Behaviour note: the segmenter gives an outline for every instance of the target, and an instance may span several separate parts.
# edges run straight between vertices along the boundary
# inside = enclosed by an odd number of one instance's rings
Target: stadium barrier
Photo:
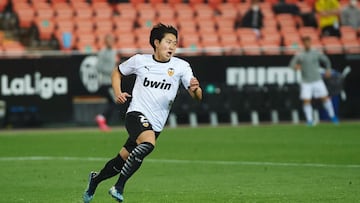
[[[297,98],[297,94],[277,96],[276,89],[267,96],[264,88],[272,89],[271,84],[277,84],[283,92],[293,84],[297,84],[300,78],[298,73],[287,67],[291,56],[286,55],[282,56],[245,56],[179,56],[189,61],[193,68],[195,74],[199,79],[205,92],[204,101],[198,104],[188,101],[182,103],[189,106],[180,111],[174,105],[171,118],[174,126],[179,123],[188,123],[194,127],[201,123],[207,123],[215,126],[225,122],[236,126],[241,122],[251,122],[256,125],[264,121],[275,123],[285,120],[297,123],[303,114],[297,107],[291,107],[293,100],[284,98]],[[97,97],[98,91],[102,84],[98,83],[95,65],[97,59],[95,54],[84,55],[80,54],[58,54],[38,55],[32,55],[20,57],[6,57],[0,58],[0,99],[6,103],[5,125],[20,126],[19,123],[23,122],[26,116],[36,118],[38,122],[30,122],[26,125],[41,125],[51,123],[92,123],[93,121],[92,115],[85,115],[86,109],[92,109],[83,102],[85,101],[77,98]],[[345,97],[341,96],[342,99],[339,104],[339,116],[343,119],[349,119],[360,118],[360,96],[358,92],[360,71],[357,67],[360,61],[360,55],[329,55],[334,69],[339,72],[351,68],[351,72],[343,81]],[[247,97],[243,90],[252,85],[258,86],[262,88],[260,95],[251,94]],[[124,79],[124,88],[130,91],[134,77],[129,77]],[[102,99],[94,99],[91,104],[100,108],[103,103]],[[11,111],[21,106],[27,113]],[[121,115],[126,111],[121,109]],[[224,93],[230,95],[224,97]],[[253,101],[247,101],[253,97]],[[215,93],[220,90],[220,94]]]

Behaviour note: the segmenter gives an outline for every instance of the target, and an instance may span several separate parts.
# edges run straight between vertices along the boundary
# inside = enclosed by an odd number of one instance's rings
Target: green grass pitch
[[[350,123],[343,122],[338,126],[326,123],[310,128],[302,125],[281,125],[243,126],[235,127],[225,126],[216,128],[212,127],[165,129],[159,138],[155,151],[144,162],[141,168],[129,181],[125,190],[125,203],[203,203],[280,202],[360,202],[360,124],[356,122]],[[92,170],[100,170],[106,161],[117,153],[127,136],[123,128],[115,128],[110,134],[93,129],[80,129],[6,130],[0,131],[0,203],[82,203],[82,195],[87,183],[88,173]],[[106,192],[116,181],[116,176],[100,184],[92,202],[97,203],[115,202]]]

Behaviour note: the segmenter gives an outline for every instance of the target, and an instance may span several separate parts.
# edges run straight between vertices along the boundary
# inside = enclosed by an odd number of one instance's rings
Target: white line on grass
[[[196,160],[185,160],[163,159],[146,159],[147,162],[160,163],[184,164],[197,164],[220,165],[240,165],[271,166],[275,166],[298,167],[313,167],[336,168],[360,168],[360,165],[356,164],[331,164],[309,163],[292,163],[270,162],[262,162],[240,161],[218,161]],[[67,157],[45,156],[29,156],[27,157],[0,157],[0,161],[44,161],[48,160],[50,161],[54,160],[75,161],[107,161],[109,158],[93,157]]]

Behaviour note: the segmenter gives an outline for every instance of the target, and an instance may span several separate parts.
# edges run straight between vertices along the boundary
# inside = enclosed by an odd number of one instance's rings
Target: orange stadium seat
[[[360,54],[360,41],[358,40],[354,40],[356,41],[350,40],[352,41],[341,41],[344,51],[347,54]]]
[[[75,24],[76,32],[81,33],[86,33],[93,32],[94,28],[94,23],[92,19],[75,19]]]
[[[330,36],[332,37],[322,37],[321,39],[322,45],[323,43],[324,51],[328,54],[339,54],[343,53],[343,48],[341,43],[339,39],[339,38]]]
[[[238,37],[240,40],[240,42],[255,42],[257,41],[259,36],[255,33],[253,29],[249,28],[238,28],[237,30],[236,28],[236,33]]]
[[[38,31],[38,36],[40,40],[44,40],[48,41],[51,40],[55,32],[55,22],[53,18],[36,18],[34,23]]]
[[[78,19],[90,19],[94,16],[93,11],[93,9],[89,6],[84,7],[86,6],[82,7],[74,7],[75,13],[75,18]]]
[[[192,7],[190,7],[190,5],[184,3],[174,4],[174,8],[176,12],[176,16],[178,21],[189,21],[194,19],[194,11]]]
[[[261,48],[258,42],[256,41],[240,41],[241,49],[242,47],[242,52],[246,55],[261,55]]]
[[[205,35],[209,33],[214,33],[216,30],[216,25],[214,20],[210,19],[196,19],[197,27],[198,27],[198,31],[201,35],[205,34]]]
[[[227,18],[219,17],[215,17],[215,25],[220,35],[224,33],[233,33],[231,34],[235,35],[234,22],[233,20]]]
[[[193,10],[194,8],[196,18],[201,20],[202,19],[211,19],[214,15],[213,7],[212,9],[208,4],[203,3],[199,3],[194,5],[193,6]]]
[[[27,3],[17,3],[13,5],[13,10],[17,16],[18,20],[18,24],[20,28],[26,28],[26,29],[31,27],[35,18],[35,10]]]
[[[341,35],[341,39],[346,41],[348,40],[352,40],[356,41],[357,37],[357,33],[356,29],[352,28],[354,27],[346,26],[341,26],[340,29]]]
[[[58,19],[70,19],[74,17],[74,11],[72,7],[65,3],[58,3],[53,6],[53,10],[55,11],[55,17]]]
[[[178,21],[178,26],[180,34],[185,33],[193,33],[197,32],[197,25],[195,21]]]
[[[105,2],[101,3],[100,2],[98,3],[94,3],[92,7],[94,15],[94,17],[98,19],[102,19],[103,21],[110,20],[113,15],[113,11],[112,7]]]
[[[172,5],[180,3],[182,3],[182,0],[165,0],[165,2],[171,4]]]
[[[20,42],[11,40],[5,40],[4,42],[3,40],[2,46],[5,54],[8,55],[21,55],[25,53],[26,49]]]
[[[223,49],[224,49],[224,53],[225,55],[236,54],[240,54],[241,52],[239,41],[237,35],[233,33],[222,33],[224,34],[219,35],[220,44]]]
[[[148,0],[149,3],[153,5],[160,4],[164,3],[164,0]]]
[[[280,43],[277,41],[272,41],[260,40],[259,43],[261,47],[262,53],[266,55],[280,55],[281,53],[280,47]]]
[[[0,12],[3,12],[8,3],[9,3],[8,0],[0,0]]]
[[[129,32],[129,33],[133,31],[134,27],[134,21],[131,19],[127,19],[120,16],[116,16],[112,18],[113,23],[114,27],[114,32],[119,33],[125,32]]]
[[[119,16],[123,19],[126,20],[126,19],[134,21],[137,15],[137,12],[135,8],[132,4],[128,3],[120,3],[115,6],[115,11],[118,12]]]
[[[163,3],[159,3],[159,4],[154,5],[154,7],[156,11],[156,17],[161,21],[168,21],[175,20],[175,14],[176,14],[174,9],[171,5]]]
[[[218,12],[220,12],[220,15],[221,17],[230,19],[234,21],[238,11],[237,10],[237,9],[233,4],[229,3],[223,3],[218,6]]]

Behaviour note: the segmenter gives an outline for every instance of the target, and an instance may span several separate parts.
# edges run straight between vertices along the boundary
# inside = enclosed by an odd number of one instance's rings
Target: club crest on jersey
[[[174,68],[169,68],[168,70],[168,74],[170,77],[174,75],[174,70],[175,72]]]

